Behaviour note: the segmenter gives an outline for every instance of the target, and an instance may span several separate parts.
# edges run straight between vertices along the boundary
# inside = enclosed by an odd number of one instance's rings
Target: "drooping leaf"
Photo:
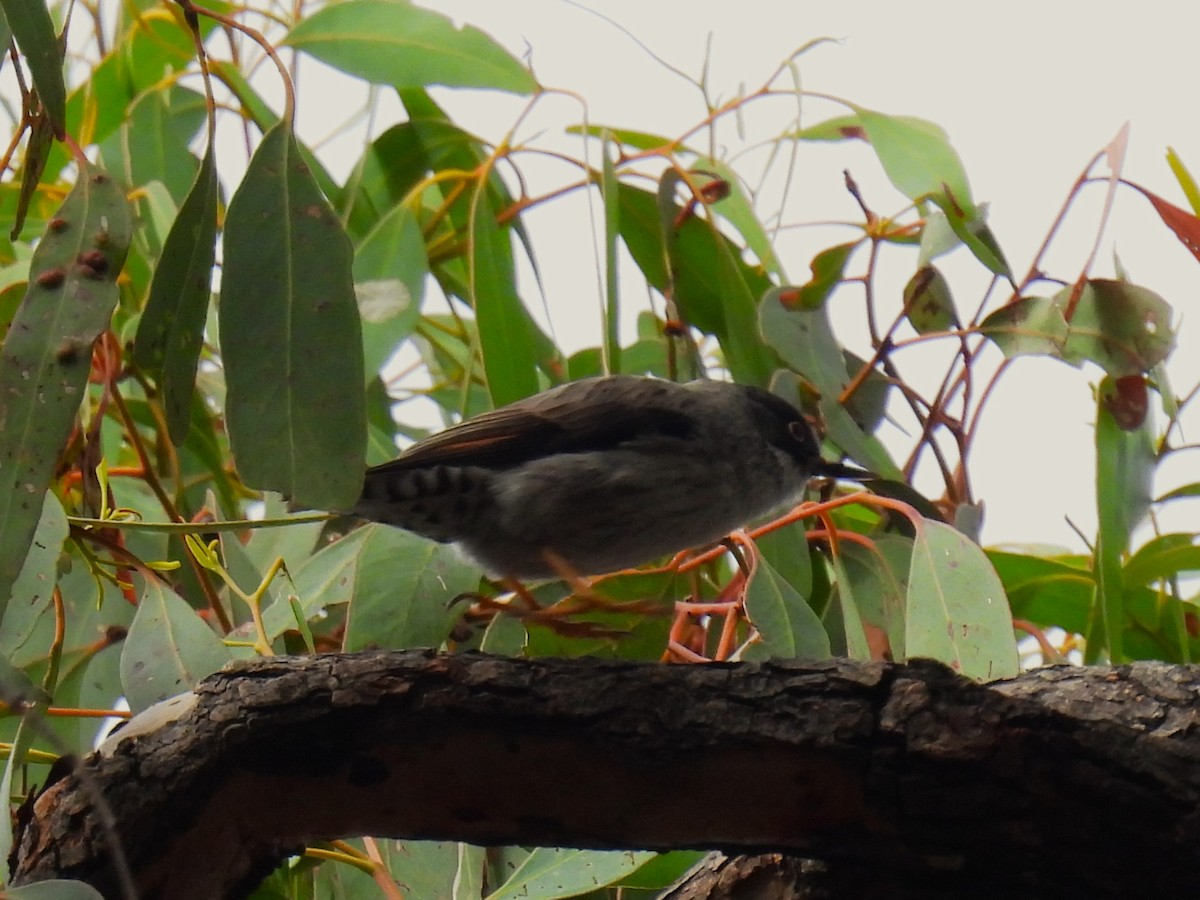
[[[480,345],[489,393],[495,406],[499,407],[536,393],[539,389],[536,348],[526,313],[517,291],[511,239],[508,230],[497,223],[496,216],[486,191],[477,192],[471,235],[470,296],[477,320]]]
[[[656,195],[622,183],[619,188],[621,208],[620,235],[648,283],[661,292],[673,288],[673,297],[686,322],[703,332],[717,337],[737,381],[766,386],[777,365],[777,359],[763,341],[755,325],[755,300],[772,286],[762,269],[744,263],[736,246],[706,221],[692,214],[679,223],[680,209],[672,198],[661,210]]]
[[[781,283],[786,283],[787,277],[782,264],[745,188],[741,178],[733,168],[722,160],[706,158],[698,161],[697,166],[703,170],[712,172],[728,186],[728,192],[726,196],[712,204],[713,209],[732,224],[742,236],[748,249],[753,252],[767,272]]]
[[[1016,676],[1019,666],[1012,626],[1012,617],[1002,583],[982,550],[954,528],[939,522],[924,521],[914,539],[906,602],[905,648],[909,658],[924,657],[940,660],[964,676],[983,681]]]
[[[604,206],[604,242],[605,264],[604,283],[605,295],[603,351],[604,371],[611,375],[626,371],[622,368],[620,338],[620,291],[618,269],[618,240],[620,224],[620,200],[619,187],[613,155],[610,149],[614,137],[604,131],[602,149],[603,156],[600,177],[600,191]]]
[[[1096,605],[1088,632],[1087,659],[1094,662],[1106,645],[1112,662],[1119,663],[1126,659],[1123,643],[1125,621],[1126,593],[1122,573],[1122,559],[1134,528],[1145,516],[1152,500],[1152,481],[1157,461],[1151,420],[1146,419],[1137,429],[1126,430],[1121,427],[1104,401],[1105,395],[1114,391],[1113,378],[1109,375],[1100,384],[1095,432],[1096,448],[1096,486],[1098,529],[1095,551]]]
[[[220,310],[220,337],[228,388],[226,416],[232,450],[241,476],[253,488],[279,491],[299,504],[324,509],[348,509],[358,497],[364,472],[366,426],[362,336],[352,277],[352,249],[348,239],[311,175],[288,124],[283,122],[265,134],[229,207],[223,239],[224,257]]]
[[[212,288],[219,192],[213,149],[210,145],[199,170],[195,183],[182,204],[164,243],[134,344],[134,360],[153,376],[160,389],[170,437],[175,446],[182,445],[187,436],[191,419],[192,396]]]
[[[76,416],[88,378],[93,340],[107,327],[118,296],[117,277],[123,265],[132,235],[132,217],[122,189],[105,171],[88,165],[81,170],[79,178],[34,253],[27,292],[0,349],[0,472],[5,477],[0,489],[0,618],[41,514],[43,499]]]
[[[486,88],[525,94],[534,92],[538,85],[527,69],[490,37],[472,26],[457,28],[449,17],[399,0],[351,0],[319,9],[298,23],[285,42],[345,72],[372,82],[405,88],[433,85]]]
[[[159,582],[146,582],[140,593],[137,613],[126,637],[121,656],[121,677],[123,689],[132,711],[137,713],[160,701],[190,690],[199,680],[221,668],[231,657],[221,640],[184,600]]]

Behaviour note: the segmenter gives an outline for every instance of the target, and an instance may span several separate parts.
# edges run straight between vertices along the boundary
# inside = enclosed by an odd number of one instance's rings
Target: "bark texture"
[[[711,848],[733,855],[780,854],[784,859],[734,863],[794,888],[792,896],[985,897],[1193,895],[1200,864],[1200,668],[1150,663],[1111,668],[1049,668],[982,688],[933,663],[894,665],[843,661],[675,666],[593,660],[520,660],[475,654],[378,653],[259,660],[228,667],[164,710],[138,718],[114,741],[45,787],[22,819],[14,857],[16,884],[63,876],[89,881],[108,897],[122,896],[110,842],[118,838],[140,898],[242,897],[286,855],[313,841],[359,835],[599,848]]]

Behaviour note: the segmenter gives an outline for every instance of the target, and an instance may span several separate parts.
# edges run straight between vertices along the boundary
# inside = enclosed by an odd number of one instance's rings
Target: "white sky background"
[[[945,127],[965,164],[977,201],[990,201],[990,222],[1018,278],[1022,277],[1076,176],[1127,120],[1133,126],[1124,175],[1186,207],[1163,158],[1169,144],[1200,178],[1200,128],[1195,105],[1195,43],[1200,32],[1200,3],[1153,0],[1131,4],[1015,1],[1000,5],[936,0],[909,3],[742,0],[738,3],[595,0],[589,5],[614,20],[672,65],[698,77],[711,33],[710,92],[723,100],[757,86],[794,50],[818,36],[843,39],[811,51],[798,61],[806,89],[834,94],[880,111],[924,117]],[[1091,385],[1099,382],[1099,369],[1076,370],[1056,361],[1026,358],[1010,370],[990,405],[970,464],[977,496],[986,501],[986,542],[1045,542],[1083,550],[1066,517],[1090,535],[1095,531]],[[698,123],[705,113],[697,89],[661,67],[620,30],[561,0],[445,0],[425,4],[481,28],[518,55],[528,54],[540,82],[584,95],[592,122],[674,135]],[[1169,365],[1176,393],[1186,393],[1200,377],[1199,265],[1134,191],[1121,190],[1092,275],[1112,277],[1114,250],[1134,281],[1161,293],[1180,318],[1180,345]],[[569,349],[597,342],[599,293],[586,206],[579,202],[550,204],[527,215],[547,291],[549,314],[557,336]],[[865,146],[835,143],[803,149],[787,221],[857,217],[841,184],[841,170],[848,166],[877,212],[887,214],[903,207]],[[1093,243],[1103,188],[1086,191],[1048,257],[1050,271],[1069,280],[1077,274]],[[503,136],[520,106],[486,93],[444,92],[438,96],[462,124],[491,140]],[[854,236],[851,232],[789,232],[778,247],[791,280],[803,283],[814,251]],[[551,144],[580,114],[568,100],[549,100],[517,136]],[[963,315],[971,312],[987,279],[962,250],[944,262]],[[1184,453],[1164,469],[1156,492],[1200,478],[1196,455]],[[862,291],[846,289],[833,297],[848,339],[862,316]],[[915,259],[901,250],[879,283],[895,303]],[[1164,519],[1165,528],[1196,530],[1194,502],[1184,502]],[[301,77],[302,120],[319,105],[317,80]],[[833,106],[808,105],[808,125],[841,112]],[[897,357],[903,372],[919,370],[923,348]],[[623,304],[644,309],[644,292],[626,288]],[[540,303],[531,279],[523,284],[527,303]],[[939,493],[931,472],[918,483]],[[547,186],[567,176],[553,169]],[[580,154],[579,143],[560,145]]]
[[[1148,0],[1133,4],[1016,0],[1001,5],[945,0],[911,2],[644,0],[593,0],[589,3],[674,66],[699,78],[710,33],[709,93],[722,100],[758,87],[794,50],[818,37],[841,38],[798,59],[805,89],[836,95],[882,112],[920,116],[945,127],[966,168],[977,201],[990,202],[990,224],[1020,279],[1076,177],[1128,120],[1133,127],[1124,176],[1186,207],[1163,158],[1169,144],[1200,178],[1200,125],[1195,104],[1195,45],[1200,32],[1200,2]],[[986,502],[985,542],[1052,543],[1082,552],[1083,544],[1065,522],[1068,515],[1088,536],[1095,532],[1091,386],[1101,378],[1098,368],[1076,370],[1056,361],[1025,358],[1010,370],[990,404],[970,464],[976,496]],[[622,30],[563,0],[423,0],[425,5],[480,28],[531,64],[542,85],[575,91],[587,99],[590,122],[675,136],[692,127],[706,115],[698,90],[654,60]],[[1176,393],[1187,393],[1200,378],[1200,265],[1159,221],[1144,198],[1122,188],[1092,275],[1112,277],[1114,249],[1133,281],[1161,293],[1182,320],[1179,347],[1169,363]],[[579,192],[526,213],[544,283],[549,324],[567,352],[599,341],[597,253],[586,198]],[[861,218],[842,185],[842,168],[849,168],[876,212],[889,215],[907,204],[887,183],[870,149],[857,142],[803,147],[785,222]],[[339,75],[304,59],[299,78],[299,129],[313,143],[337,130],[358,104]],[[526,101],[492,92],[441,90],[433,92],[459,124],[491,142],[504,137]],[[1049,272],[1073,280],[1092,246],[1104,189],[1088,188],[1048,257]],[[577,102],[547,97],[515,137],[580,156],[584,145],[563,131],[583,118]],[[776,246],[792,282],[804,283],[813,253],[856,236],[851,230],[790,230]],[[972,312],[988,279],[980,267],[961,250],[941,260],[964,316]],[[838,332],[863,355],[862,292],[851,287],[833,297]],[[891,311],[915,263],[915,254],[899,249],[880,273],[881,305]],[[775,102],[747,118],[747,135],[765,141],[783,127],[794,108]],[[339,177],[349,171],[365,139],[360,131],[322,148],[321,157]],[[943,370],[947,348],[927,344],[896,357],[903,374]],[[572,181],[578,172],[521,159],[534,193]],[[1166,467],[1155,492],[1200,479],[1196,455],[1184,453]],[[222,167],[245,155],[243,132],[226,116],[221,143]],[[403,116],[390,91],[382,90],[371,133],[376,136]],[[1177,504],[1164,520],[1164,530],[1195,530],[1198,504]],[[644,310],[650,300],[631,278],[621,295],[625,311]],[[844,112],[835,106],[805,101],[806,125]],[[535,282],[526,271],[521,292],[532,309],[542,308]],[[885,426],[898,440],[886,439],[901,460],[912,441]],[[935,496],[942,490],[930,467],[917,484]],[[272,70],[255,79],[267,97],[277,97]],[[737,145],[731,118],[722,134]],[[1186,435],[1196,441],[1200,415]]]

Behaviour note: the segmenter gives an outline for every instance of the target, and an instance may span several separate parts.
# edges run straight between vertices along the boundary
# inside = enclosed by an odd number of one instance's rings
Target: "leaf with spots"
[[[132,216],[122,188],[105,171],[87,164],[32,255],[28,288],[0,349],[0,617],[29,548],[58,459],[69,436],[88,382],[92,343],[108,325],[118,297],[117,276],[123,266],[132,236]]]
[[[907,612],[904,645],[908,658],[926,657],[941,661],[963,675],[983,682],[1013,676],[1020,671],[1009,605],[1000,578],[981,548],[956,529],[942,523],[924,520],[914,539],[905,608]]]

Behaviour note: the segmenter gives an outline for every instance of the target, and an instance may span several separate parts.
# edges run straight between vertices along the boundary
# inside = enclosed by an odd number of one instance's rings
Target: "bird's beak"
[[[881,478],[877,474],[862,468],[838,462],[830,462],[820,459],[812,471],[814,476],[862,482],[868,480]]]

